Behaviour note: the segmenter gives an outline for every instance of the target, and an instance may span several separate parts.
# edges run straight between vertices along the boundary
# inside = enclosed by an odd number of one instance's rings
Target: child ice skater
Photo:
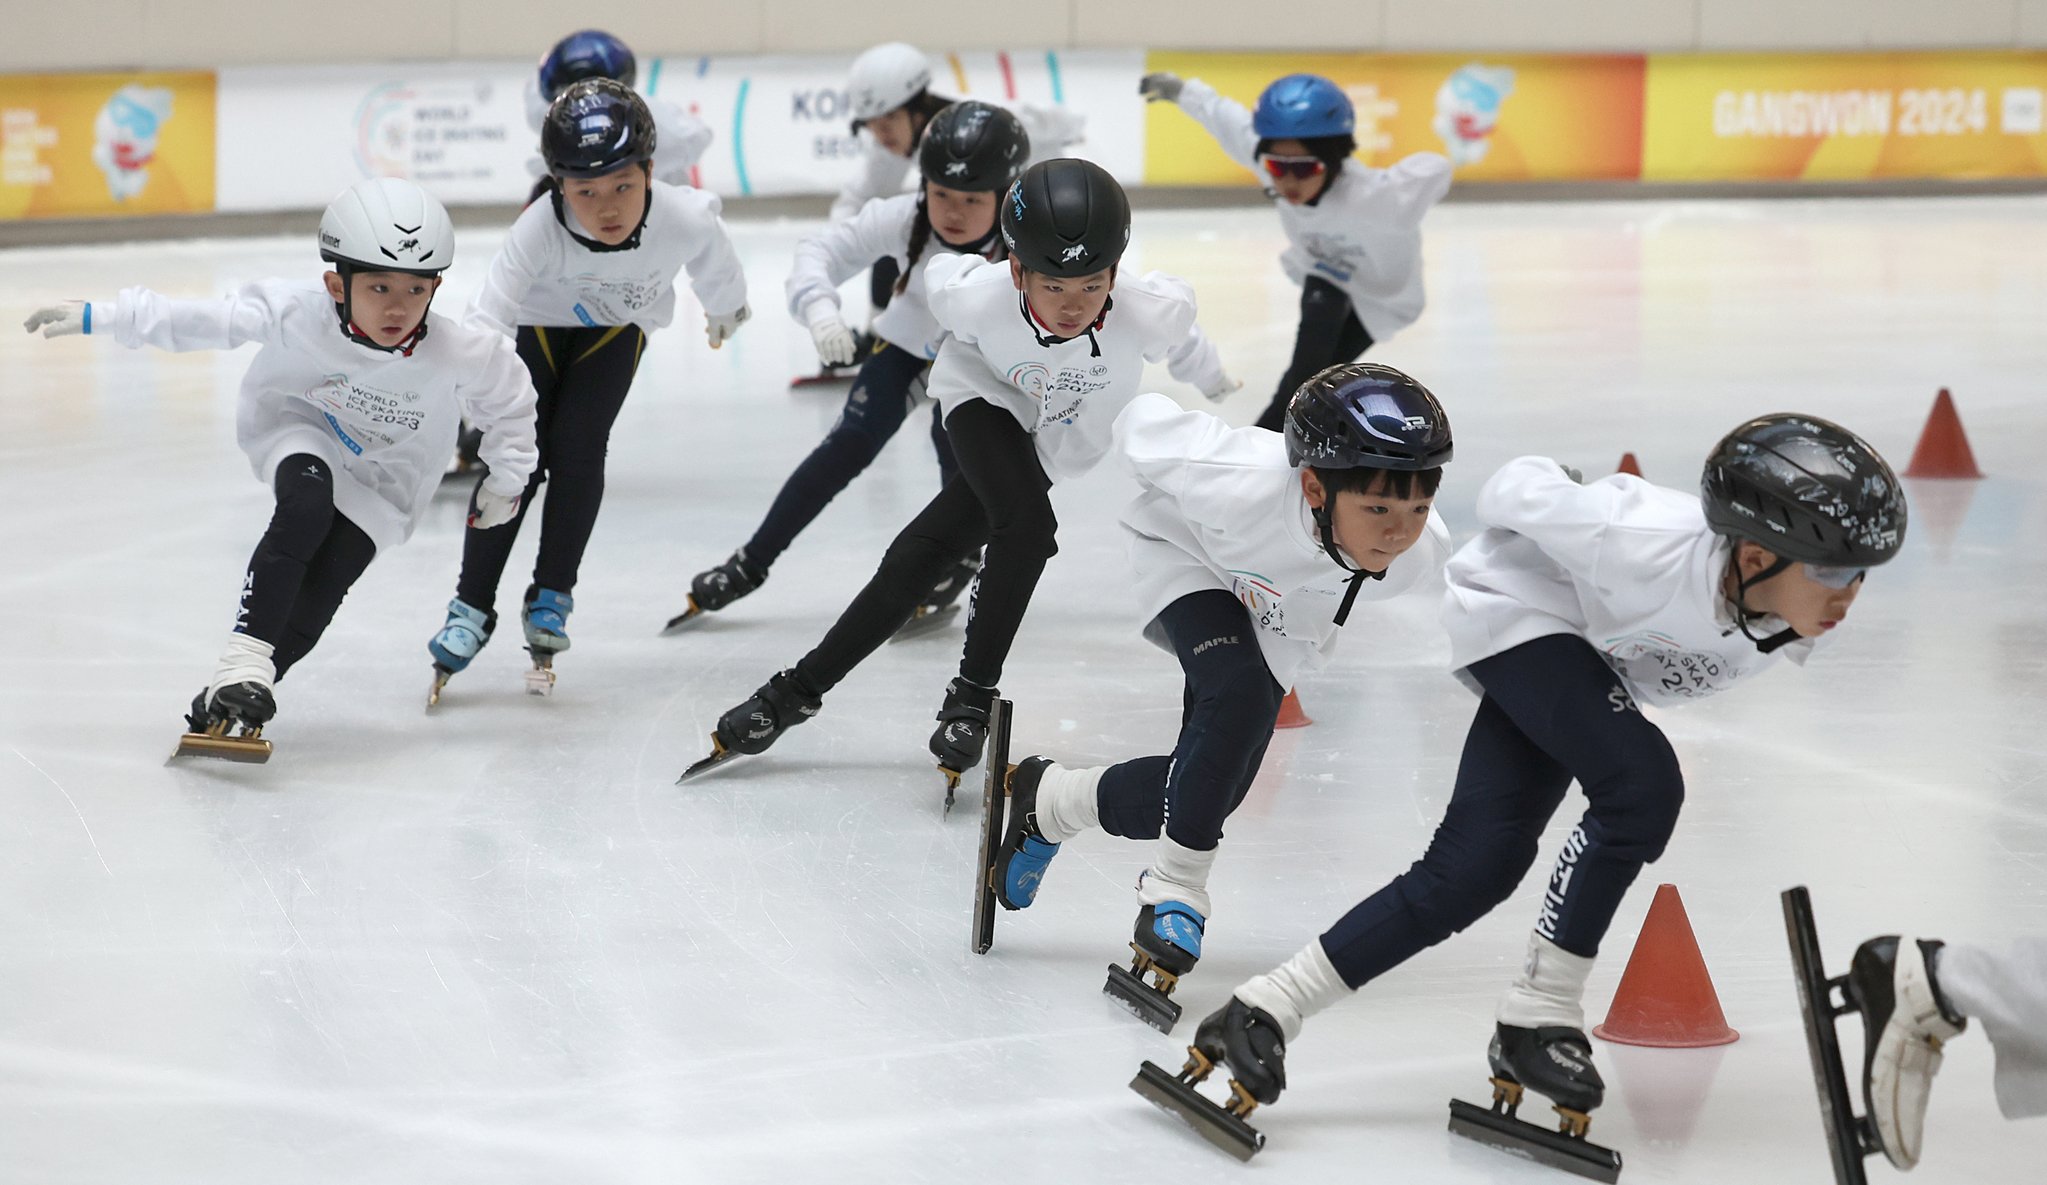
[[[1430,508],[1452,448],[1451,425],[1433,394],[1391,366],[1337,365],[1311,378],[1290,403],[1284,436],[1254,426],[1232,430],[1211,414],[1183,411],[1163,394],[1140,395],[1116,419],[1116,453],[1133,470],[1142,493],[1122,514],[1137,597],[1149,623],[1145,633],[1175,653],[1185,674],[1182,728],[1173,752],[1091,769],[1069,769],[1041,756],[1028,757],[1008,776],[1009,820],[993,883],[1005,908],[1028,908],[1062,842],[1097,827],[1122,837],[1155,841],[1152,866],[1139,878],[1131,973],[1113,972],[1106,991],[1156,1027],[1169,1031],[1180,1010],[1165,997],[1198,960],[1211,907],[1208,883],[1227,817],[1241,804],[1260,767],[1287,686],[1328,662],[1355,601],[1381,601],[1436,582],[1450,549],[1448,532]]]
[[[1290,244],[1281,261],[1288,277],[1302,288],[1299,323],[1292,359],[1257,426],[1279,430],[1289,398],[1309,377],[1331,365],[1351,361],[1415,321],[1424,307],[1420,225],[1430,208],[1444,197],[1451,183],[1451,163],[1438,153],[1415,153],[1382,170],[1355,161],[1354,110],[1346,93],[1329,79],[1307,74],[1288,75],[1266,87],[1252,113],[1199,80],[1157,72],[1143,77],[1139,90],[1148,100],[1172,102],[1202,124],[1231,158],[1256,173],[1276,200],[1281,226]]]
[[[75,333],[110,335],[123,345],[181,351],[261,345],[241,383],[236,440],[277,499],[273,518],[248,563],[236,623],[212,680],[194,699],[180,752],[261,761],[270,753],[259,732],[276,712],[273,684],[312,650],[350,588],[378,551],[407,539],[429,505],[464,418],[482,430],[482,452],[492,468],[477,490],[469,522],[485,529],[513,518],[535,461],[533,385],[505,337],[430,312],[431,300],[455,254],[452,226],[441,204],[410,181],[374,178],[354,185],[327,208],[319,227],[320,258],[334,265],[318,285],[266,280],[214,300],[173,300],[143,288],[126,288],[115,301],[71,302],[38,310],[26,325],[50,338]]]

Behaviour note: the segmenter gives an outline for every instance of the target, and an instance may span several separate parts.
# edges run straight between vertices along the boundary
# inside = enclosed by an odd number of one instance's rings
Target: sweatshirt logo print
[[[1231,570],[1232,592],[1250,613],[1258,627],[1284,637],[1286,634],[1282,592],[1264,575],[1251,571]]]
[[[1108,368],[1100,364],[1063,368],[1055,372],[1044,363],[1024,362],[1010,368],[1006,376],[1011,384],[1040,404],[1039,429],[1054,423],[1072,424],[1088,398],[1110,386]]]

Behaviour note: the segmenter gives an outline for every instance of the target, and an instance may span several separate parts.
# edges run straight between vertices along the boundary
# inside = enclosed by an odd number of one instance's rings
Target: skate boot
[[[535,666],[525,675],[528,694],[543,696],[551,695],[556,680],[551,664],[555,655],[570,648],[570,641],[566,633],[566,620],[573,608],[573,600],[569,593],[536,587],[530,586],[524,599],[523,620],[525,640]]]
[[[1846,1000],[1862,1014],[1865,1033],[1865,1061],[1861,1082],[1866,1112],[1879,1148],[1900,1171],[1916,1166],[1921,1152],[1924,1115],[1931,1083],[1941,1064],[1943,1043],[1966,1030],[1966,1021],[1941,994],[1934,975],[1942,942],[1926,940],[1906,942],[1893,935],[1866,940],[1854,953],[1845,988]]]
[[[1450,1130],[1507,1152],[1600,1181],[1616,1182],[1621,1166],[1619,1153],[1588,1142],[1589,1113],[1603,1102],[1604,1084],[1592,1062],[1589,1040],[1581,1029],[1563,1026],[1527,1028],[1499,1023],[1488,1051],[1493,1101],[1490,1110],[1452,1099]],[[1516,1113],[1527,1090],[1550,1099],[1562,1122],[1555,1132],[1516,1118]]]
[[[937,718],[939,725],[930,738],[929,748],[947,782],[945,808],[949,814],[961,777],[980,761],[988,733],[989,710],[998,694],[996,688],[979,686],[962,677],[955,677],[949,684]]]
[[[449,603],[447,621],[427,645],[434,667],[434,679],[429,695],[428,708],[436,706],[441,692],[453,674],[464,670],[489,640],[496,623],[496,613],[480,610],[455,597]]]
[[[272,751],[271,742],[261,739],[262,728],[275,715],[273,649],[272,645],[239,633],[232,635],[212,683],[197,695],[186,718],[188,730],[181,738],[173,756],[204,756],[258,764],[267,761]]]
[[[751,561],[741,547],[724,563],[700,573],[693,578],[685,611],[669,620],[662,631],[664,635],[676,632],[692,621],[706,613],[719,611],[754,591],[764,583],[769,570]]]
[[[793,669],[778,672],[749,699],[722,714],[711,737],[712,754],[689,766],[678,779],[678,785],[738,756],[756,755],[766,751],[788,729],[811,718],[821,710],[821,697],[806,690]]]
[[[1131,947],[1134,957],[1129,970],[1111,964],[1103,992],[1148,1024],[1162,1032],[1170,1032],[1182,1012],[1180,1006],[1169,998],[1179,978],[1192,970],[1200,957],[1205,918],[1194,905],[1177,901],[1143,905],[1136,921]]]
[[[1225,1006],[1206,1017],[1198,1027],[1184,1067],[1177,1076],[1146,1060],[1130,1087],[1161,1108],[1177,1116],[1218,1147],[1247,1162],[1264,1144],[1264,1136],[1246,1122],[1257,1105],[1275,1103],[1285,1087],[1285,1043],[1280,1024],[1269,1014],[1232,996]],[[1227,1066],[1231,1096],[1225,1105],[1211,1101],[1194,1089],[1219,1066]]]
[[[995,862],[994,881],[1002,907],[1011,911],[1026,909],[1033,903],[1045,872],[1061,845],[1044,839],[1036,818],[1037,787],[1045,771],[1053,763],[1041,756],[1033,756],[1016,765],[1008,774],[1007,785],[1009,801],[1007,830]]]
[[[933,633],[943,628],[960,610],[959,599],[971,585],[981,566],[979,554],[964,557],[917,606],[908,622],[899,628],[891,640],[900,641]]]

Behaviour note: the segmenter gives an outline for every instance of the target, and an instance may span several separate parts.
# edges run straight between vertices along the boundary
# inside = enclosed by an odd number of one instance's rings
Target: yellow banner
[[[1265,86],[1288,73],[1317,73],[1345,87],[1357,112],[1358,156],[1381,167],[1418,150],[1442,153],[1451,158],[1458,180],[1517,180],[1634,179],[1640,171],[1644,58],[1637,55],[1525,55],[1215,54],[1154,52],[1147,55],[1147,71],[1167,71],[1202,80],[1251,109]],[[1169,104],[1157,103],[1147,109],[1145,181],[1155,185],[1222,185],[1255,181],[1242,167],[1230,161],[1199,124]]]
[[[0,75],[0,219],[127,215],[209,211],[215,204],[215,78],[210,72],[117,74]]]
[[[2047,88],[2047,53],[1983,53],[1815,55],[1653,55],[1647,71],[1642,179],[1654,181],[1731,180],[1852,180],[1906,178],[1977,178],[2040,176],[2047,158],[2047,130],[2043,130],[2042,97]]]

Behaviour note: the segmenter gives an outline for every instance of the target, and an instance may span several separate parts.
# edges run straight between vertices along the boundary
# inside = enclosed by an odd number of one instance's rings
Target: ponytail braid
[[[907,290],[911,274],[928,244],[932,231],[925,198],[920,195],[917,205],[917,211],[906,250],[906,262],[894,287],[895,294],[901,295]]]

